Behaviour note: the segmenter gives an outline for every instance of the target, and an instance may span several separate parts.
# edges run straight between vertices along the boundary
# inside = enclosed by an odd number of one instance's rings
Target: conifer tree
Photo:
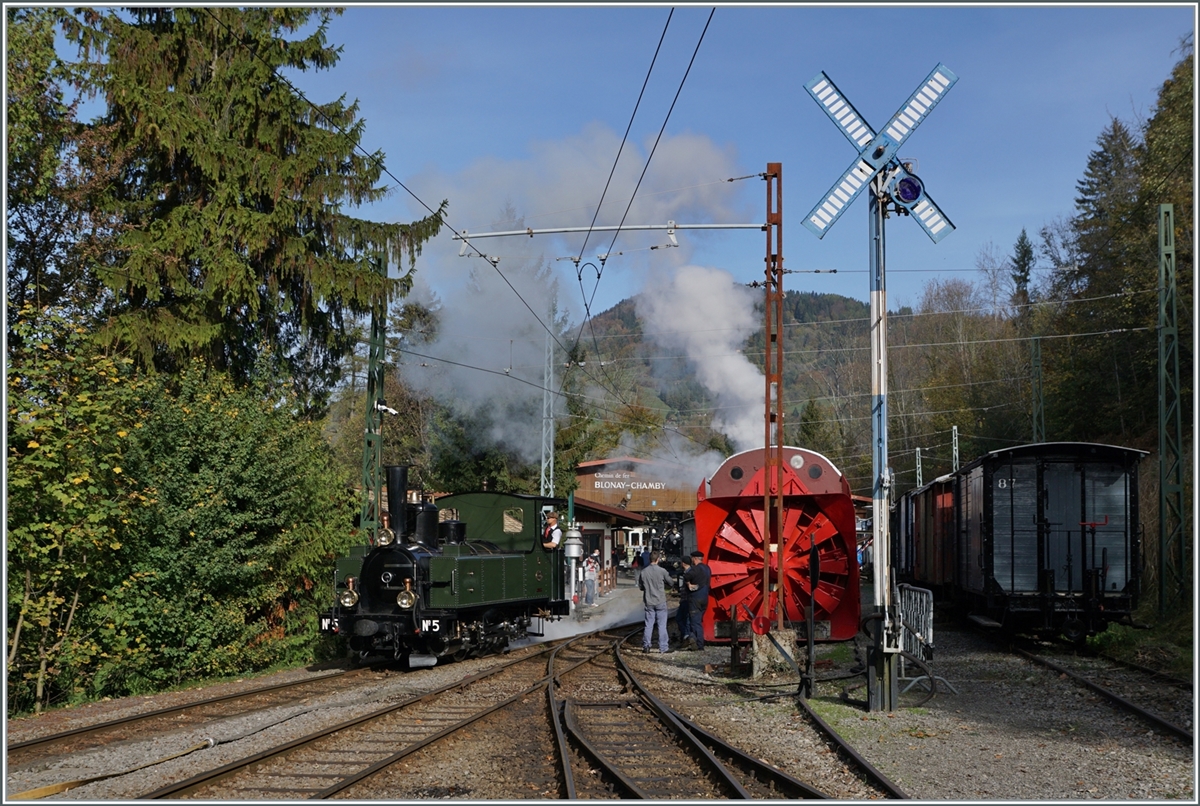
[[[1024,228],[1014,246],[1014,253],[1009,259],[1014,289],[1012,304],[1017,308],[1016,315],[1018,322],[1024,322],[1028,317],[1028,305],[1031,301],[1029,288],[1032,270],[1036,263],[1036,258],[1033,245]]]
[[[75,13],[67,32],[80,49],[83,89],[101,96],[106,108],[99,124],[110,128],[111,152],[123,155],[117,180],[97,203],[118,221],[114,236],[96,258],[99,277],[116,294],[99,337],[109,343],[134,350],[143,362],[171,370],[193,355],[244,378],[265,346],[316,395],[336,380],[338,359],[348,350],[351,320],[383,298],[407,290],[416,253],[439,230],[443,208],[412,224],[379,223],[349,215],[345,209],[377,201],[391,191],[381,183],[383,153],[366,154],[358,147],[365,129],[355,101],[308,102],[280,73],[284,70],[330,69],[341,51],[325,42],[331,12],[291,8],[135,8],[124,10],[86,10]],[[409,272],[393,282],[376,271],[382,257],[397,265],[409,259]],[[289,39],[315,18],[318,24],[310,34]]]

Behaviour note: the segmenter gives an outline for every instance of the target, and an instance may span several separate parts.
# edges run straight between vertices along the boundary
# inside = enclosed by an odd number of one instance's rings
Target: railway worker
[[[600,549],[595,549],[589,557],[585,559],[583,565],[585,588],[585,605],[592,607],[598,607],[596,600],[597,585],[600,568]]]
[[[685,641],[687,649],[703,650],[704,646],[703,616],[707,608],[710,588],[711,570],[704,562],[703,553],[697,550],[692,552],[690,566],[683,576],[683,588],[689,592],[689,622],[690,634]]]
[[[680,601],[676,616],[676,621],[679,631],[679,641],[681,646],[691,638],[690,620],[690,604],[691,594],[685,581],[686,576],[691,564],[691,557],[686,555],[680,558],[680,575],[678,585]]]
[[[670,652],[667,624],[667,608],[666,585],[675,582],[669,572],[659,564],[662,556],[660,551],[652,551],[649,563],[642,571],[638,584],[643,593],[645,620],[642,647],[644,652],[650,652],[652,634],[657,628],[659,651],[664,654]]]
[[[546,517],[547,523],[543,535],[542,544],[544,549],[551,550],[557,549],[562,540],[562,531],[557,522],[558,516],[556,512],[549,512]]]

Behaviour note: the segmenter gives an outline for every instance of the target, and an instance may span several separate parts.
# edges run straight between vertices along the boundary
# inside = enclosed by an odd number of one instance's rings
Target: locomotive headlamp
[[[377,539],[378,545],[383,546],[391,545],[395,540],[395,533],[390,529],[386,527],[382,527],[378,530]]]
[[[399,607],[403,609],[410,609],[415,606],[417,598],[412,589],[412,578],[405,578],[404,583],[405,589],[397,594],[396,602]]]
[[[357,604],[359,597],[358,593],[352,589],[348,589],[341,592],[338,597],[338,601],[343,607],[350,608]]]

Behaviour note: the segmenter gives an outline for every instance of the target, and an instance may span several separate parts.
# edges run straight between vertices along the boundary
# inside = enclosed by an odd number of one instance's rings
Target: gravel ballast
[[[1025,660],[999,652],[974,634],[938,625],[933,672],[952,683],[958,694],[942,692],[921,707],[871,713],[838,697],[841,690],[863,679],[823,683],[810,701],[823,718],[857,747],[857,751],[917,800],[1196,800],[1194,747],[1155,733],[1135,717],[1115,710],[1097,696]],[[131,799],[162,785],[295,738],[335,719],[347,719],[367,710],[470,675],[495,661],[483,659],[398,674],[373,686],[366,701],[334,695],[279,710],[246,715],[218,724],[114,744],[27,769],[6,771],[6,800],[26,789],[131,769],[213,738],[221,743],[134,773],[80,786],[49,799],[80,801]],[[820,763],[832,774],[840,767],[790,698],[759,699],[769,694],[795,690],[795,673],[782,671],[753,681],[728,676],[729,648],[712,645],[704,650],[634,658],[657,694],[702,725],[798,777]],[[223,684],[204,692],[190,691],[112,701],[7,722],[8,743],[215,694],[329,672],[299,670]],[[625,581],[581,622],[570,620],[557,625],[550,638],[580,628],[593,629],[637,617],[641,610],[639,592]],[[444,787],[430,796],[472,799],[539,797],[539,793],[487,792],[486,777],[472,776],[468,794],[453,794],[448,772]],[[819,656],[834,660],[818,666],[818,677],[834,677],[851,667],[845,645],[822,645]],[[864,783],[847,774],[834,798],[854,800],[876,796]],[[865,699],[861,687],[849,696]]]

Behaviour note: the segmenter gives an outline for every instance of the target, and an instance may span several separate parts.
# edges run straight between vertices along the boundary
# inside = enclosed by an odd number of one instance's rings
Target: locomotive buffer
[[[874,593],[876,641],[868,656],[869,709],[893,711],[898,699],[898,654],[902,651],[901,624],[893,599],[888,520],[891,474],[888,468],[886,386],[887,373],[884,220],[890,210],[913,217],[935,244],[954,230],[954,226],[931,198],[909,164],[897,159],[897,152],[957,80],[957,76],[940,62],[878,133],[873,130],[823,71],[804,86],[858,152],[848,168],[804,219],[804,226],[821,238],[862,192],[870,187],[869,234],[870,244],[873,455],[873,483]]]

